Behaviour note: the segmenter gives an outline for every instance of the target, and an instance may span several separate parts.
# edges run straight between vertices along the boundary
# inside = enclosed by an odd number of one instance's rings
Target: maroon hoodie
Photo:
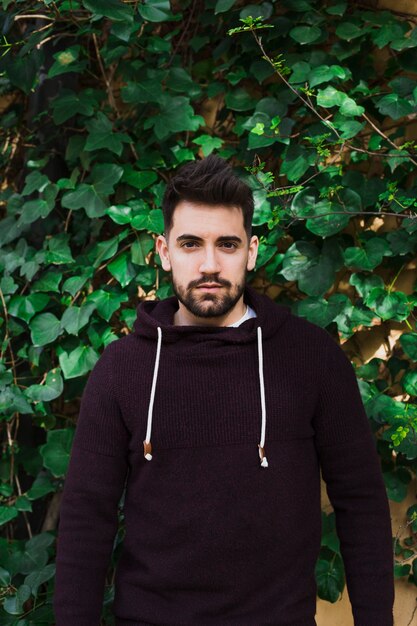
[[[315,624],[316,592],[314,569],[319,552],[321,531],[320,468],[335,510],[355,626],[392,626],[393,558],[389,508],[374,442],[351,362],[328,332],[246,286],[244,299],[258,315],[236,327],[174,326],[172,318],[179,305],[175,296],[162,301],[145,301],[139,304],[133,333],[108,344],[89,377],[83,395],[61,506],[57,551],[54,605],[57,626],[99,626],[105,580],[118,524],[117,509],[123,494],[126,533],[116,570],[114,609],[116,625],[259,626],[311,626]]]

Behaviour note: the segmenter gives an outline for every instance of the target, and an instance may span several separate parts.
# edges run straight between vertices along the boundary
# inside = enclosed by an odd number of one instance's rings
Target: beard
[[[206,318],[220,317],[225,315],[234,307],[241,297],[245,288],[247,271],[246,269],[241,280],[233,285],[229,281],[219,279],[215,277],[207,277],[191,282],[186,288],[177,282],[172,273],[172,285],[174,293],[178,299],[190,313],[197,317]],[[199,291],[198,286],[202,284],[214,282],[222,286],[220,291],[216,293],[212,293]]]

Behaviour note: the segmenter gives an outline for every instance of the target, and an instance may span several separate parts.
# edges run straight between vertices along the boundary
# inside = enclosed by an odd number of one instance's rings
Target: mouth
[[[210,291],[215,291],[221,288],[222,286],[218,284],[214,283],[208,283],[198,286],[198,289],[203,289],[201,290],[212,292]]]

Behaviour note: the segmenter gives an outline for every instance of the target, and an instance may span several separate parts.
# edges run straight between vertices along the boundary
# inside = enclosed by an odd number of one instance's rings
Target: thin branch
[[[272,66],[275,72],[284,83],[319,119],[335,133],[339,140],[343,141],[337,130],[331,122],[323,117],[310,101],[302,96],[289,82],[276,66],[276,65],[266,52],[262,44],[262,38],[257,35],[253,29],[250,29],[255,39],[263,54],[263,58]],[[372,128],[394,148],[398,151],[398,147],[381,129],[380,130],[364,112],[362,116]],[[409,159],[413,164],[417,166],[417,162],[411,156],[409,152],[405,155],[399,155]],[[368,152],[363,149],[357,149],[348,144],[344,141],[342,145],[347,145],[351,148],[368,154]]]
[[[118,109],[114,97],[111,87],[111,85],[106,74],[104,66],[102,60],[98,44],[97,37],[96,33],[92,33],[93,40],[96,53],[97,61],[98,61],[101,73],[107,89],[108,98],[110,106],[118,113]]]
[[[184,27],[181,35],[179,40],[176,45],[169,59],[165,65],[164,68],[169,68],[188,30],[193,16],[196,5],[196,0],[194,0],[192,5],[191,10],[186,23]]]
[[[341,215],[350,215],[348,216],[353,217],[372,216],[370,215],[379,216],[394,216],[400,218],[408,218],[413,220],[417,218],[417,213],[406,214],[402,213],[382,212],[360,212],[338,211],[330,211],[332,212],[322,213],[318,214],[309,216],[308,215],[296,216],[296,219],[318,219],[326,216]]]
[[[334,132],[339,140],[341,137],[337,130],[329,120],[324,118],[314,106],[305,98],[287,81],[285,77],[277,68],[273,61],[266,52],[262,44],[261,37],[258,37],[252,29],[252,33],[262,52],[263,52],[264,58],[274,69],[277,74],[280,78],[286,85],[314,114],[316,116],[327,126]]]
[[[376,132],[387,141],[393,147],[398,150],[398,146],[381,130],[376,126],[368,116],[364,113],[363,112],[362,116],[375,131]],[[417,166],[417,162],[410,157],[411,162],[415,165]]]
[[[14,21],[16,21],[24,19],[32,19],[34,18],[47,20],[51,22],[52,25],[53,21],[51,17],[41,14],[26,14],[24,15],[17,15],[14,17]]]

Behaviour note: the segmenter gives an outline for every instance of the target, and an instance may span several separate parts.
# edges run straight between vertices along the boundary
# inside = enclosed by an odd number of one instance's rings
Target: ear
[[[160,257],[162,266],[165,271],[171,271],[171,266],[167,241],[164,235],[159,235],[156,240],[156,250]]]
[[[249,244],[249,248],[247,264],[247,270],[250,271],[254,269],[255,268],[257,255],[258,253],[259,241],[258,237],[254,235],[255,236],[252,236]]]

